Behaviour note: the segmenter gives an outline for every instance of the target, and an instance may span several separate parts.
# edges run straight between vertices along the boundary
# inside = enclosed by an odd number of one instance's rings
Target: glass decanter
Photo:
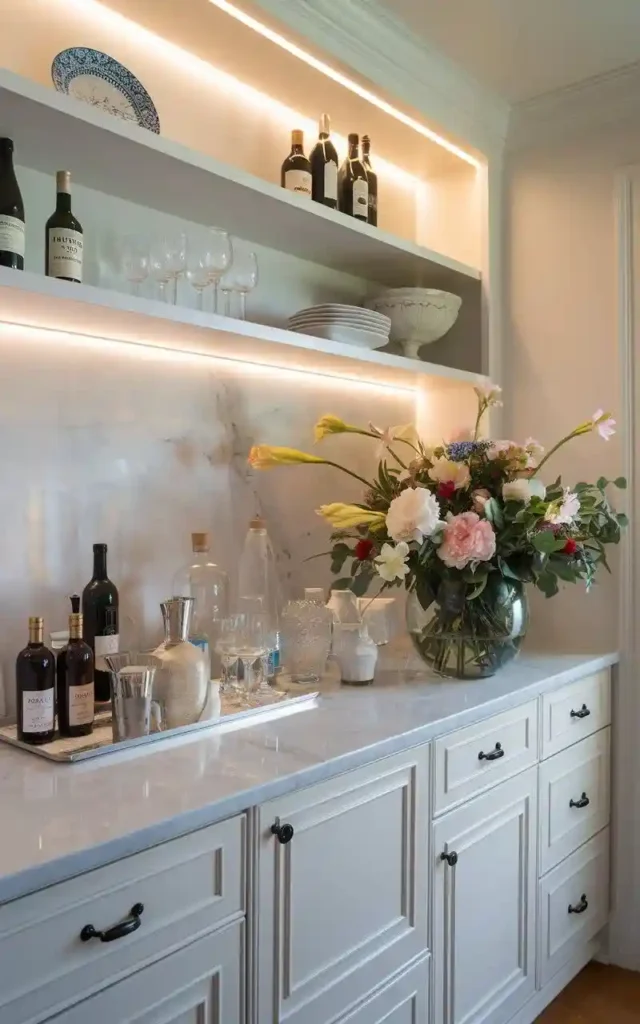
[[[219,636],[220,622],[229,615],[228,603],[229,583],[227,574],[210,558],[210,540],[209,533],[191,533],[193,557],[189,564],[177,572],[173,582],[173,596],[191,597],[195,601],[189,631],[189,639],[191,643],[202,648],[209,657],[211,665],[210,675],[218,678],[220,674],[220,660],[216,652],[216,644]]]

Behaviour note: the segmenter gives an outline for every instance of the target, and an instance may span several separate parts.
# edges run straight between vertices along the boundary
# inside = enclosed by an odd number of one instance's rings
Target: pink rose
[[[470,562],[490,560],[495,553],[496,547],[495,535],[491,524],[486,520],[482,519],[474,512],[465,512],[450,518],[443,530],[443,540],[436,553],[449,568],[464,569]]]
[[[473,510],[478,513],[482,513],[487,500],[491,497],[490,492],[485,488],[477,488],[472,493],[472,500]]]

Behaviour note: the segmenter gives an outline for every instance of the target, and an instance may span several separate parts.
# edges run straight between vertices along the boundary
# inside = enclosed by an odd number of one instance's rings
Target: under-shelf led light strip
[[[266,108],[289,129],[297,126],[309,134],[317,131],[317,122],[313,121],[279,101],[155,33],[120,13],[95,0],[48,0],[64,10],[65,18],[71,18],[71,8],[75,7],[78,12],[91,19],[105,30],[130,45],[142,47],[173,66],[177,74],[184,76],[186,72],[193,77],[195,86],[201,86],[203,79],[231,96],[241,95],[248,103],[262,111]],[[424,181],[400,167],[376,155],[377,169],[397,184],[413,193],[424,186]],[[334,140],[346,149],[347,140],[334,132]]]
[[[283,36],[227,0],[208,0],[215,6],[243,24],[343,87],[347,89],[419,134],[433,142],[474,167],[480,167],[480,162],[471,155],[380,97]]]
[[[14,347],[16,342],[41,344],[45,341],[104,352],[119,347],[132,356],[157,362],[167,362],[189,364],[196,366],[215,365],[243,373],[249,376],[274,378],[279,382],[289,381],[302,382],[312,385],[341,385],[350,390],[355,386],[367,390],[416,397],[419,388],[410,386],[363,379],[363,367],[358,371],[359,375],[340,374],[317,370],[295,368],[234,357],[216,355],[123,338],[117,338],[6,321],[0,322],[0,343],[7,342]]]

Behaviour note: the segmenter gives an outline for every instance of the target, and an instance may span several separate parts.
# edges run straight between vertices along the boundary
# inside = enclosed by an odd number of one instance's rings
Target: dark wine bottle
[[[18,739],[23,742],[35,745],[43,744],[51,741],[54,736],[55,706],[54,697],[55,669],[55,655],[43,644],[43,619],[39,617],[29,617],[29,643],[18,655],[16,662],[16,698]]]
[[[338,156],[334,145],[330,138],[330,117],[326,114],[322,114],[319,123],[319,138],[310,155],[310,160],[312,176],[312,196],[313,200],[336,210],[338,195],[337,189],[338,167]]]
[[[24,270],[25,238],[25,221],[24,206],[13,164],[13,141],[8,138],[0,138],[0,266]]]
[[[368,221],[368,183],[366,171],[359,155],[359,136],[352,132],[348,137],[349,148],[347,156],[339,172],[338,179],[338,202],[340,211],[363,221]]]
[[[110,676],[107,665],[104,659],[106,655],[119,653],[119,634],[118,617],[119,601],[117,588],[109,579],[107,573],[107,545],[103,543],[93,544],[94,565],[92,578],[84,589],[82,597],[83,628],[82,633],[83,640],[89,645],[94,654],[95,702],[105,702],[110,700]]]
[[[369,135],[364,135],[362,139],[362,162],[365,168],[367,174],[368,184],[368,223],[377,227],[378,201],[378,177],[371,165],[370,154],[371,143]]]
[[[82,640],[83,615],[79,612],[80,598],[77,594],[71,597],[72,612],[69,617],[69,641],[66,647],[59,652],[57,659],[57,694],[58,728],[61,736],[79,736],[88,735],[93,731],[94,711],[94,657],[90,646]]]
[[[56,175],[56,210],[48,220],[46,225],[45,248],[45,275],[78,283],[82,282],[83,262],[83,230],[81,224],[73,214],[71,208],[71,177],[69,171],[58,171]]]
[[[304,139],[303,132],[299,130],[293,130],[291,134],[292,138],[291,152],[282,164],[281,173],[281,186],[304,197],[311,198],[312,194],[312,182],[311,165],[303,150]]]

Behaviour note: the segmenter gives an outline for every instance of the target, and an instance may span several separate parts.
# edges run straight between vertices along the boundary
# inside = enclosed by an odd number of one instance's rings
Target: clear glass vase
[[[528,604],[524,586],[521,582],[505,579],[497,573],[491,573],[485,588],[478,596],[470,598],[475,586],[459,579],[443,579],[424,607],[420,602],[415,591],[409,592],[406,613],[407,627],[415,648],[425,663],[437,674],[450,678],[473,679],[489,677],[518,655],[528,627]]]
[[[324,605],[305,600],[289,602],[285,607],[282,617],[282,653],[284,665],[294,682],[305,684],[316,684],[324,672],[331,647],[332,625],[331,612]]]

